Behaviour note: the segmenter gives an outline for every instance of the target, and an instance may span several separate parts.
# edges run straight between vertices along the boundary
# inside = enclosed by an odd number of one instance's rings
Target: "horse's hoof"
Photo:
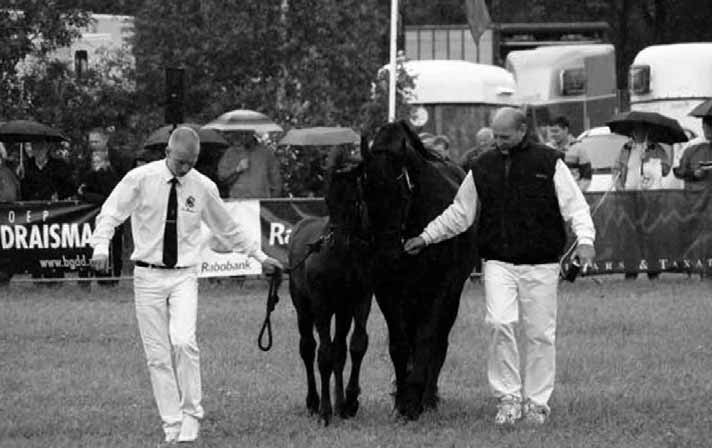
[[[355,417],[358,411],[359,407],[359,403],[358,399],[347,401],[341,411],[341,417],[347,419],[345,418],[350,418]]]
[[[426,410],[437,410],[438,406],[440,402],[440,397],[436,394],[424,398],[423,403],[423,408]]]
[[[308,396],[306,400],[306,406],[309,413],[311,415],[318,413],[319,409],[319,397],[317,396]]]
[[[328,427],[330,423],[331,419],[331,414],[327,414],[323,413],[321,415],[322,422],[324,427]]]

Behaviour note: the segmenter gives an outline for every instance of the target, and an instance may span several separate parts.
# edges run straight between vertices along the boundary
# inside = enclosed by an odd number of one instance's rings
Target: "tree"
[[[9,0],[0,10],[0,95],[3,99],[0,103],[0,118],[17,118],[16,104],[22,103],[23,88],[18,79],[16,67],[28,57],[42,58],[57,48],[67,46],[80,35],[79,30],[90,22],[89,14],[84,11],[64,6],[57,1]]]
[[[81,171],[88,162],[86,143],[87,132],[96,126],[115,130],[112,140],[112,163],[121,171],[127,170],[131,162],[131,150],[138,142],[129,136],[143,137],[142,130],[137,124],[141,122],[134,113],[133,65],[131,56],[127,48],[117,50],[104,50],[99,53],[99,60],[78,78],[69,64],[44,57],[35,61],[20,75],[19,80],[24,87],[21,113],[43,123],[49,123],[61,130],[70,140],[69,156],[76,169]]]

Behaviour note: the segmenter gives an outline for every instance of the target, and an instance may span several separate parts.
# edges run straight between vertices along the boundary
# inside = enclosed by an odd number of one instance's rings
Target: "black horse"
[[[425,148],[415,133],[403,122],[386,124],[377,131],[370,149],[361,146],[364,154],[366,200],[375,247],[373,274],[375,296],[387,323],[389,334],[389,350],[395,370],[396,382],[395,407],[400,414],[409,419],[417,419],[424,409],[436,407],[438,401],[437,384],[448,346],[448,336],[457,315],[462,288],[476,261],[476,237],[474,227],[455,238],[427,247],[415,257],[404,253],[402,246],[405,239],[419,234],[425,226],[451,203],[464,176],[464,172],[457,166]]]
[[[297,312],[300,337],[300,353],[306,368],[308,391],[305,404],[310,412],[319,413],[325,425],[329,424],[332,414],[330,391],[330,379],[333,371],[335,379],[335,411],[343,418],[354,417],[359,407],[358,397],[360,393],[359,378],[360,366],[368,346],[367,323],[372,301],[370,262],[371,253],[361,183],[362,165],[338,169],[331,169],[327,176],[327,196],[328,218],[305,218],[296,225],[290,237],[289,252],[289,263],[292,268],[289,284],[291,297]],[[349,346],[351,357],[351,374],[344,399],[343,372],[346,359],[346,340],[353,320],[354,326]],[[315,326],[319,337],[318,363],[321,380],[321,403],[316,388],[314,369],[315,340],[313,333]],[[335,316],[335,329],[333,339],[331,335],[331,319]]]

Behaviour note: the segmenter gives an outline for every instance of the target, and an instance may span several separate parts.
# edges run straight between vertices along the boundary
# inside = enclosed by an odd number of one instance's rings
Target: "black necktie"
[[[171,184],[169,195],[167,211],[164,234],[163,249],[163,257],[162,259],[165,266],[171,267],[175,267],[177,260],[177,200],[176,185],[178,181],[175,177],[170,180]]]

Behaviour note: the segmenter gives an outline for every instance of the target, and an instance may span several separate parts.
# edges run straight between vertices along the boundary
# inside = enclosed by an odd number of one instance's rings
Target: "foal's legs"
[[[359,377],[361,364],[368,347],[367,321],[370,313],[372,298],[369,292],[366,297],[356,307],[354,311],[354,326],[349,346],[351,361],[351,371],[346,392],[346,400],[342,414],[346,418],[355,416],[359,407],[358,397],[360,393]]]
[[[300,336],[300,354],[303,360],[306,370],[308,391],[306,399],[306,406],[309,412],[313,414],[317,412],[319,407],[319,398],[316,387],[314,368],[314,364],[316,344],[313,333],[314,322],[311,313],[301,310],[298,314],[298,325]]]
[[[335,407],[336,411],[340,416],[344,417],[344,397],[343,372],[346,360],[346,354],[347,350],[346,341],[351,324],[351,310],[349,306],[335,313],[335,331],[333,345],[334,374],[335,382],[335,388],[334,392],[335,398]]]
[[[325,426],[329,425],[333,413],[330,394],[330,380],[334,365],[333,346],[331,339],[331,313],[325,313],[328,315],[317,317],[316,324],[317,332],[319,337],[318,360],[317,359],[321,378],[321,394],[320,415],[323,420]]]

